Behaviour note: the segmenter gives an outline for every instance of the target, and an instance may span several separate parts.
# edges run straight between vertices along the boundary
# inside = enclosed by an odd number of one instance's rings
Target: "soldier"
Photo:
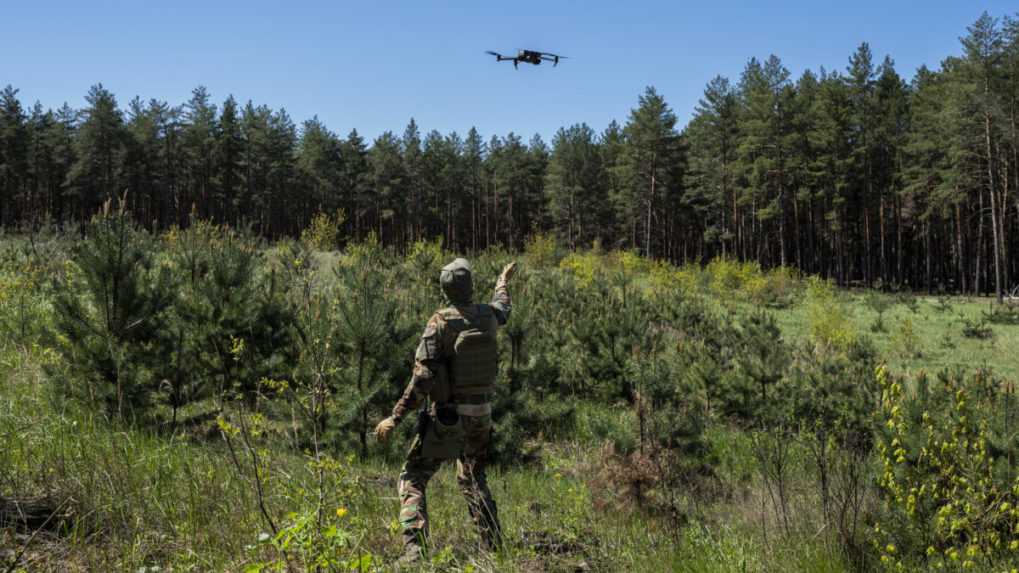
[[[379,423],[375,431],[378,441],[385,441],[399,422],[429,399],[432,407],[419,413],[418,428],[399,478],[400,518],[404,541],[403,563],[415,562],[421,558],[427,537],[426,485],[446,459],[456,459],[458,485],[467,502],[470,515],[478,528],[483,546],[489,550],[497,550],[502,542],[496,504],[488,487],[485,473],[491,429],[491,404],[498,367],[497,328],[507,322],[512,307],[506,284],[515,272],[516,263],[509,263],[496,281],[494,298],[490,304],[472,304],[473,288],[470,265],[465,259],[458,258],[441,269],[440,286],[450,306],[436,312],[427,323],[416,351],[412,378],[389,417]]]

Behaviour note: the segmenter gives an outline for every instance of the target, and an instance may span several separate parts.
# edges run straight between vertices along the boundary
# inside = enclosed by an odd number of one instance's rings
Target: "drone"
[[[515,69],[517,68],[520,62],[528,63],[534,65],[540,65],[542,61],[553,61],[553,67],[558,65],[560,59],[565,59],[568,57],[555,54],[529,50],[518,50],[517,55],[512,57],[508,56],[504,56],[494,51],[485,52],[490,55],[495,56],[498,62],[505,61],[512,61]]]

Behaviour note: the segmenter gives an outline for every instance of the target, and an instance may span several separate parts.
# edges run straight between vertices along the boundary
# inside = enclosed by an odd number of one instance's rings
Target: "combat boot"
[[[405,543],[403,553],[400,558],[396,561],[396,570],[409,570],[422,563],[424,554],[422,546],[415,541]]]
[[[495,553],[501,551],[503,547],[502,539],[498,532],[485,531],[481,535],[481,547],[483,551],[490,553]]]

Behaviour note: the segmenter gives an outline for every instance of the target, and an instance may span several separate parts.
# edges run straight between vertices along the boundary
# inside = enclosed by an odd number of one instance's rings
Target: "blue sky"
[[[509,1],[492,2],[364,1],[218,1],[0,0],[0,84],[14,84],[24,102],[56,107],[65,101],[79,108],[90,85],[101,81],[124,104],[136,95],[182,104],[196,85],[206,85],[218,103],[229,95],[286,110],[298,122],[316,115],[332,130],[345,135],[352,127],[371,138],[389,129],[399,134],[412,116],[424,130],[459,131],[477,126],[484,137],[513,131],[526,137],[538,132],[548,140],[557,128],[582,121],[601,131],[612,118],[623,122],[646,85],[654,85],[686,123],[707,81],[719,73],[736,80],[748,58],[777,54],[796,78],[806,68],[844,69],[848,58],[862,40],[870,43],[877,60],[890,53],[900,73],[909,78],[921,63],[934,67],[946,56],[959,53],[958,38],[984,9],[996,17],[1019,12],[1016,2],[993,0],[743,2],[723,0],[697,2]],[[496,64],[484,51],[514,52],[518,48],[540,49],[571,56],[557,68]]]

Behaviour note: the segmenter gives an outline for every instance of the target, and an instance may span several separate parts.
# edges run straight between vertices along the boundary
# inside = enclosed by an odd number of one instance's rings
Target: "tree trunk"
[[[961,206],[957,203],[955,207],[956,219],[956,259],[957,271],[959,279],[958,291],[965,294],[967,281],[966,282],[965,262],[964,264],[965,257],[963,248]]]
[[[656,172],[657,152],[653,152],[651,166],[651,178],[650,191],[647,203],[646,238],[645,243],[645,256],[651,258],[652,214],[653,204],[655,195],[656,181]]]
[[[995,281],[995,293],[1000,303],[1003,299],[1003,291],[1001,271],[1001,261],[1000,242],[995,184],[995,180],[991,130],[991,118],[990,111],[985,107],[989,104],[985,101],[984,121],[985,131],[985,146],[988,176],[988,189],[991,202],[992,233]],[[990,97],[989,78],[985,78],[985,99]]]

